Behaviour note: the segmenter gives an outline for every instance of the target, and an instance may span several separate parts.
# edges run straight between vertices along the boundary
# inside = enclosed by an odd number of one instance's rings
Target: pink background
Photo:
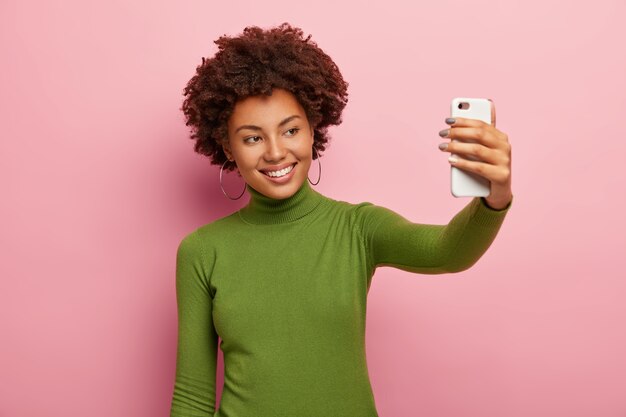
[[[239,34],[246,25],[272,26],[287,21],[302,28],[335,60],[351,87],[343,125],[332,129],[333,141],[322,159],[323,171],[317,190],[330,197],[353,202],[370,201],[392,209],[416,222],[444,224],[469,201],[450,196],[448,155],[436,149],[452,96],[489,97],[496,103],[498,128],[508,134],[513,148],[513,190],[516,200],[493,246],[472,269],[458,274],[427,276],[381,267],[375,275],[369,297],[367,347],[370,375],[380,416],[503,417],[626,417],[626,285],[624,281],[625,144],[621,126],[626,108],[625,4],[622,0],[586,2],[548,1],[439,1],[421,5],[393,0],[363,6],[360,2],[230,1],[229,6],[197,1],[22,2],[5,0],[0,4],[0,190],[0,252],[0,416],[168,416],[173,385],[176,342],[175,251],[182,237],[199,226],[239,209],[249,197],[231,203],[220,192],[217,168],[193,151],[180,108],[183,88],[203,57],[215,54],[214,40],[222,34]],[[242,184],[231,176],[231,195]]]

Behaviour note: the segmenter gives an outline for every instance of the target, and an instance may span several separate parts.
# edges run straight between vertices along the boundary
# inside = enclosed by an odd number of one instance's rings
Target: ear
[[[223,151],[226,155],[229,160],[232,160],[232,153],[230,147],[230,143],[227,141],[229,140],[226,140],[222,142],[222,147]]]

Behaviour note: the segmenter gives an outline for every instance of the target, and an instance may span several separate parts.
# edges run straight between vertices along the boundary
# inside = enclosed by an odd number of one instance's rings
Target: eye
[[[249,137],[244,139],[244,142],[249,143],[257,143],[257,141],[252,140],[255,139],[260,139],[260,137],[258,136],[252,136],[254,137]]]
[[[287,133],[292,132],[294,133],[292,133],[287,136],[295,136],[300,129],[298,128],[292,128],[288,130],[287,129]]]

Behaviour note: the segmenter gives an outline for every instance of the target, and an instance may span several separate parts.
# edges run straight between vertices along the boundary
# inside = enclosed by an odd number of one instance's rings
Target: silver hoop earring
[[[308,173],[307,175],[307,178],[312,185],[317,185],[319,182],[321,178],[321,164],[319,156],[315,148],[313,148],[313,152],[314,150],[317,157],[319,169],[318,179],[317,182],[313,183],[308,177]]]
[[[221,167],[220,172],[219,183],[220,181],[220,186],[224,195],[228,198],[232,200],[236,200],[240,198],[245,192],[246,188],[246,185],[244,181],[244,187],[241,194],[238,197],[234,198],[231,197],[225,192],[222,181],[223,175],[223,171],[224,167],[227,162],[231,162],[230,160],[226,160]]]

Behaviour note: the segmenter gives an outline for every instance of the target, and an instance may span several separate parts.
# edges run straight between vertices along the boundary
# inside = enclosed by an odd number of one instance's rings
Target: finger
[[[495,104],[492,99],[488,99],[491,103],[491,123],[495,128],[496,124],[496,115]]]
[[[481,161],[496,165],[505,163],[505,159],[504,159],[501,151],[492,149],[477,143],[467,143],[456,141],[451,141],[443,150],[457,155],[459,154],[465,158],[470,157],[469,159],[476,158]]]
[[[494,165],[478,161],[473,161],[462,158],[459,156],[451,156],[449,159],[450,164],[453,166],[466,171],[474,173],[487,179],[494,184],[501,184],[507,181],[509,174],[508,168]]]
[[[448,126],[455,127],[486,127],[490,126],[490,125],[481,120],[477,119],[466,118],[458,117],[454,117],[455,123],[449,123],[445,122],[450,125]],[[450,117],[445,120],[451,119]]]
[[[480,143],[491,148],[499,148],[498,143],[499,141],[493,128],[486,128],[483,126],[479,127],[455,127],[441,131],[439,135],[442,137],[464,141],[472,141]]]

